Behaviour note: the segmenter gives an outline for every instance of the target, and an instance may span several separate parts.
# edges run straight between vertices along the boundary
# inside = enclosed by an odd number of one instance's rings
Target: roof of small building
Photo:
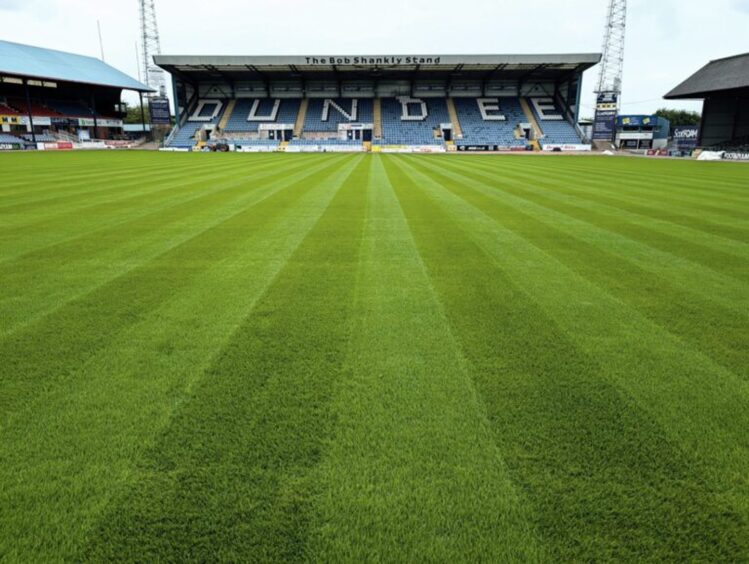
[[[666,95],[665,99],[701,99],[715,93],[740,89],[749,88],[749,53],[742,54],[712,61],[706,65]]]
[[[86,84],[144,92],[152,92],[152,89],[102,61],[96,58],[0,40],[0,75],[11,75],[15,77]]]

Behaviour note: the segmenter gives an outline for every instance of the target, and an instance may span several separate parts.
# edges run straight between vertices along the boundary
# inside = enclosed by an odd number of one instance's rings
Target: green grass
[[[389,156],[77,153],[0,155],[0,562],[94,561],[541,562],[577,561],[749,562],[749,167],[739,164],[582,157]]]

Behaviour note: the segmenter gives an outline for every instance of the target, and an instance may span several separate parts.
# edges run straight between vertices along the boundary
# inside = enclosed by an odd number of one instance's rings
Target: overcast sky
[[[331,54],[479,54],[597,52],[601,49],[606,0],[277,0],[156,0],[163,54],[306,55]],[[666,104],[661,98],[668,91],[709,60],[749,51],[749,0],[630,0],[623,97],[623,113],[649,113]],[[96,22],[101,21],[106,61],[126,73],[137,77],[136,46],[139,22],[137,0],[0,0],[1,39],[99,57],[99,47]],[[592,115],[593,94],[598,68],[586,73],[583,115]],[[698,109],[700,104],[668,102],[667,106]]]

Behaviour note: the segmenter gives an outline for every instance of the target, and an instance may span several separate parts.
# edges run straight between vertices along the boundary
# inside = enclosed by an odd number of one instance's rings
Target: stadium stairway
[[[447,105],[448,111],[453,129],[453,139],[462,139],[463,135],[455,103],[453,98],[447,98]]]
[[[295,124],[293,132],[293,136],[296,138],[301,138],[304,129],[304,125],[309,105],[309,99],[307,98],[302,99],[300,107]]]
[[[373,137],[376,139],[382,139],[382,113],[381,98],[374,98],[374,111],[373,109],[374,116],[374,125]]]
[[[540,126],[533,112],[527,99],[523,97],[519,98],[520,104],[526,117],[528,121],[531,125],[534,131],[534,140],[537,143],[532,143],[534,148],[538,146],[537,139],[540,139],[543,135],[543,131]]]
[[[227,125],[237,103],[237,99],[231,99],[228,104],[225,110],[222,118],[218,126],[219,131],[224,131]]]

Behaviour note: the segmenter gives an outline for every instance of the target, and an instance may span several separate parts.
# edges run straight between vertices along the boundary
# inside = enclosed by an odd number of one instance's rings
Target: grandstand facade
[[[83,141],[124,139],[123,128],[124,107],[121,100],[123,90],[131,90],[142,94],[152,92],[149,88],[114,68],[97,59],[74,54],[3,41],[0,41],[0,150],[35,148],[45,149],[72,148]]]
[[[671,100],[687,100],[700,99],[704,101],[699,137],[697,144],[701,147],[711,149],[723,149],[734,151],[745,160],[749,160],[749,53],[713,60],[667,94],[665,98]]]
[[[361,56],[245,57],[237,56],[155,56],[155,62],[171,75],[178,124],[166,145],[173,150],[187,150],[219,142],[241,151],[414,151],[583,150],[591,148],[577,125],[583,73],[600,61],[600,54],[573,54],[569,55]]]

